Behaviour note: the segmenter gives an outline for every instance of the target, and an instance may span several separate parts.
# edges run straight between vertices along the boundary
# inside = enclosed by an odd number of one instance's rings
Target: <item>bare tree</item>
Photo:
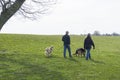
[[[98,36],[100,36],[101,35],[99,31],[95,30],[97,31],[94,31],[93,35]]]
[[[119,36],[120,34],[119,34],[115,32],[114,32],[110,35],[115,36]]]
[[[27,18],[31,19],[35,19],[39,17],[41,14],[45,14],[48,10],[50,6],[56,3],[56,0],[0,0],[0,31],[4,25],[16,12]]]

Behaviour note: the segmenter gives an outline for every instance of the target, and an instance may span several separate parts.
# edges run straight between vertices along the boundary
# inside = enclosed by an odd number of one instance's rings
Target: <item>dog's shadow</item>
[[[52,58],[53,59],[58,58],[56,59],[60,58],[59,59],[64,57],[60,57],[53,55],[55,56],[44,57],[49,59]],[[64,58],[74,62],[80,62],[78,61],[74,58],[73,57],[71,58]]]
[[[50,58],[60,58],[60,57],[56,55],[51,55],[53,56],[46,56],[44,57],[49,59]]]

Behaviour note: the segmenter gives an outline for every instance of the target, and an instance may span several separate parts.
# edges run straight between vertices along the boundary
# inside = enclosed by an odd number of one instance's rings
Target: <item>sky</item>
[[[48,35],[59,34],[65,34],[65,31],[69,31],[70,34],[81,34],[94,33],[94,31],[98,31],[102,34],[108,33],[112,34],[111,33],[115,32],[120,34],[120,0],[60,0],[56,5],[52,6],[52,10],[48,14],[44,15],[38,20],[33,21],[27,20],[21,19],[23,18],[18,18],[17,16],[13,16],[4,26],[1,31],[1,33],[26,34],[44,34]]]

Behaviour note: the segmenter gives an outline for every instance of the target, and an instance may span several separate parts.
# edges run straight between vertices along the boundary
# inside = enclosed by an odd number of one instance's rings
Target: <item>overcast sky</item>
[[[67,29],[70,33],[71,34],[81,34],[92,33],[96,30],[100,32],[101,34],[106,33],[114,33],[112,32],[120,33],[120,0],[62,0],[59,2],[54,6],[53,7],[52,11],[48,14],[42,16],[39,20],[35,21],[31,21],[25,20],[19,18],[13,17],[5,24],[1,32],[2,33],[13,33],[30,34],[64,34]]]

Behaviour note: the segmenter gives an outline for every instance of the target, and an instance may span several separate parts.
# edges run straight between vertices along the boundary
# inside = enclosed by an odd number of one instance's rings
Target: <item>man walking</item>
[[[72,57],[71,53],[70,42],[70,36],[68,35],[69,33],[67,30],[66,33],[62,38],[62,40],[64,44],[64,51],[63,54],[65,59],[66,57],[66,49],[68,49],[69,55],[69,57]]]

